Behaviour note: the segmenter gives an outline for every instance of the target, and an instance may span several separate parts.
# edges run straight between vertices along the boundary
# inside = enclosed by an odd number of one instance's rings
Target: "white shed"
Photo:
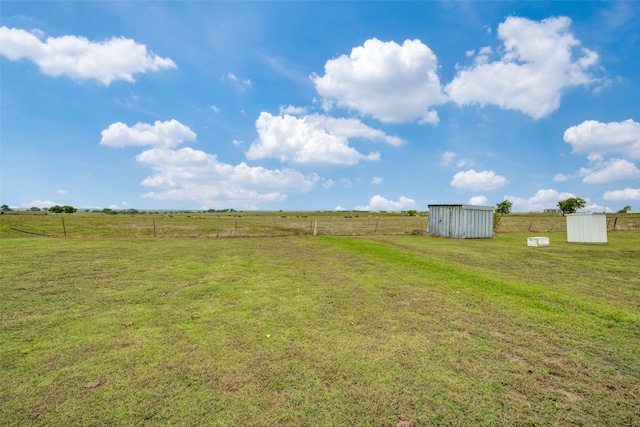
[[[595,213],[577,213],[566,215],[567,233],[567,243],[608,244],[607,238],[606,215]]]
[[[493,238],[493,217],[494,207],[490,206],[482,206],[457,204],[459,205],[428,205],[429,209],[428,232],[433,235],[463,239],[482,238]]]

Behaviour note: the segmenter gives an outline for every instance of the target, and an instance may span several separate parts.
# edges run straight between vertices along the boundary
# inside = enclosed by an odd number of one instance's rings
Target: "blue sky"
[[[629,204],[637,211],[640,204],[640,2],[383,2],[202,1],[168,2],[56,2],[2,1],[0,15],[1,116],[0,203],[19,208],[71,205],[81,209],[122,209],[353,210],[426,210],[428,204],[459,203],[493,205],[508,198],[516,211],[536,211],[556,207],[557,201],[574,196],[586,198],[588,211],[617,210]]]

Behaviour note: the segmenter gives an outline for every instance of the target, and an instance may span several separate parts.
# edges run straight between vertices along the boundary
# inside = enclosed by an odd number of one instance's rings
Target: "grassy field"
[[[229,237],[311,235],[350,235],[390,234],[404,234],[415,229],[426,230],[427,217],[411,217],[406,214],[381,213],[377,214],[345,212],[250,212],[227,214],[192,213],[127,215],[83,214],[66,215],[62,214],[38,215],[26,214],[0,215],[0,237],[25,237],[25,231],[56,236],[95,237]],[[640,229],[640,215],[638,219]]]
[[[332,212],[273,212],[201,213],[151,214],[128,215],[124,214],[108,215],[98,213],[64,214],[45,214],[21,213],[0,215],[0,238],[28,237],[29,232],[54,236],[83,237],[234,237],[259,236],[333,235],[355,236],[405,234],[427,230],[428,215],[410,216],[404,213]],[[531,214],[513,214],[502,217],[497,232],[529,232],[533,233],[566,232],[566,219],[563,215],[535,213]],[[611,231],[640,230],[640,213],[634,214],[607,214],[607,229]]]
[[[417,426],[520,425],[565,425],[632,426],[640,424],[640,231],[609,232],[609,245],[567,245],[565,233],[549,233],[551,247],[526,247],[527,233],[502,233],[489,240],[454,240],[417,235],[301,236],[240,239],[147,238],[125,239],[50,239],[23,234],[9,236],[3,221],[0,280],[0,425],[198,425],[395,426],[399,420],[409,420]]]

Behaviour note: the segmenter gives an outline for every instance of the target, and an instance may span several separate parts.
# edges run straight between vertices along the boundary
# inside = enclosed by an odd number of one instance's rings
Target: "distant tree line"
[[[579,197],[572,197],[558,202],[557,205],[564,214],[570,214],[575,213],[586,206],[586,200]],[[511,211],[513,204],[510,200],[504,200],[504,201],[497,203],[495,212],[501,215],[501,216],[508,215]],[[621,210],[617,213],[626,213],[631,210],[631,206],[626,206]]]
[[[557,205],[564,214],[568,214],[575,213],[586,206],[586,201],[578,197],[573,197],[558,202]],[[38,212],[66,213],[69,214],[77,212],[77,208],[67,205],[62,206],[55,205],[48,208],[31,207],[27,211]],[[103,213],[112,215],[117,214],[124,214],[133,215],[147,213],[136,209],[117,210],[109,208],[105,208],[101,210],[97,209],[91,210],[85,208],[85,212]],[[513,204],[510,200],[505,200],[496,204],[495,212],[501,216],[510,214]],[[230,213],[243,212],[230,208],[225,209],[209,209],[204,212],[209,213]],[[631,212],[631,206],[627,205],[615,213],[624,214]],[[0,206],[0,213],[4,213],[12,210],[8,205],[4,204]],[[416,210],[402,211],[410,216],[416,216],[420,213]],[[188,209],[184,211],[169,211],[166,213],[194,213]],[[157,214],[161,212],[149,212]],[[387,211],[379,211],[383,213]]]
[[[101,210],[103,211],[94,210],[94,212],[100,212],[105,214],[114,215],[119,213],[124,214],[134,215],[139,214],[145,212],[141,212],[138,210],[133,208],[119,211],[114,209],[109,208],[105,208]]]

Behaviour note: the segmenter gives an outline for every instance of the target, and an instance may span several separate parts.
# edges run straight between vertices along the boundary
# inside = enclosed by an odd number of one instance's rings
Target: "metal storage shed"
[[[493,238],[493,216],[494,208],[491,206],[483,206],[458,204],[456,205],[428,205],[429,211],[429,216],[427,232],[433,235],[439,236],[465,239],[476,238]]]
[[[590,213],[576,213],[574,214],[566,214],[567,234],[567,243],[607,244],[606,214]]]

